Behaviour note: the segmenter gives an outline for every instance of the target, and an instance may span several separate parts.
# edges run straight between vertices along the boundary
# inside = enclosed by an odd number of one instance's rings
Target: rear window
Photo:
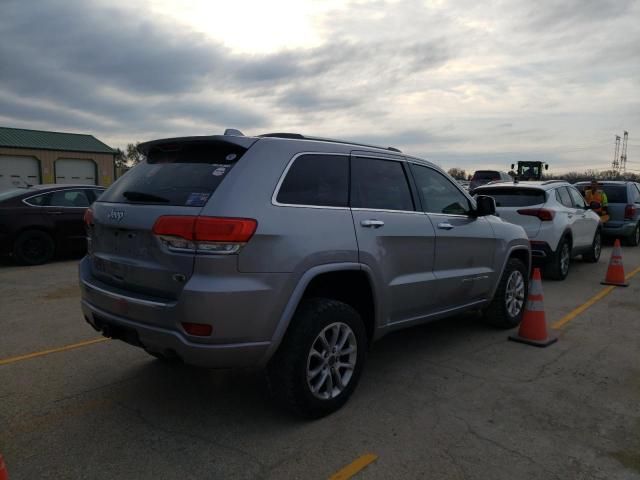
[[[207,142],[207,143],[171,145],[156,147],[150,151],[145,160],[130,170],[100,197],[100,202],[157,204],[200,207],[204,205],[232,168],[246,151],[243,147],[224,142]]]
[[[476,171],[473,176],[473,180],[499,180],[500,176],[499,172],[495,171]]]
[[[541,204],[545,203],[546,200],[544,191],[540,190],[519,188],[484,188],[475,192],[480,195],[487,195],[494,198],[498,207],[521,207]]]
[[[627,203],[627,186],[625,185],[616,186],[612,185],[603,185],[599,187],[604,191],[607,196],[608,203]]]

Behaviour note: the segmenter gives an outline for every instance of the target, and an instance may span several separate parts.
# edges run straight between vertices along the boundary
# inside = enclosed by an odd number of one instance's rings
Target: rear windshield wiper
[[[123,193],[123,196],[129,200],[134,201],[146,201],[162,203],[167,203],[171,201],[166,198],[159,196],[143,192],[131,191],[127,191]]]

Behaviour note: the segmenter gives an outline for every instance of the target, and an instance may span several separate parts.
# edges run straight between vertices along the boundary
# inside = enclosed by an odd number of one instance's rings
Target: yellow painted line
[[[370,464],[376,460],[377,460],[378,456],[374,454],[369,453],[362,456],[355,460],[351,463],[332,475],[328,480],[345,480],[349,479],[365,468]]]
[[[18,356],[0,359],[0,366],[14,363],[55,353],[67,351],[102,342],[109,340],[110,339],[102,337],[60,347]]]
[[[552,329],[559,329],[574,319],[579,315],[611,293],[616,287],[614,286],[608,286],[591,298],[551,325]],[[624,277],[627,281],[640,272],[640,266]]]

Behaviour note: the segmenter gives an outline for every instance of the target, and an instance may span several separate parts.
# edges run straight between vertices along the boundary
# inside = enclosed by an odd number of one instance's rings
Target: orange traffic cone
[[[523,317],[518,334],[509,336],[509,340],[536,346],[541,347],[545,347],[557,341],[557,336],[548,334],[544,309],[543,294],[540,268],[535,268],[533,274],[532,280]]]
[[[624,267],[623,266],[622,257],[620,240],[616,238],[605,279],[600,283],[604,285],[611,285],[627,287],[628,285],[625,279]]]
[[[0,480],[7,480],[9,479],[8,474],[2,455],[0,455]]]

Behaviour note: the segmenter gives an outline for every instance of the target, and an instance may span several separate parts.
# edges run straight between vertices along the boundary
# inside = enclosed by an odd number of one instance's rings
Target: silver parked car
[[[163,359],[180,358],[186,363],[210,367],[265,367],[274,396],[291,409],[311,418],[337,410],[356,388],[370,343],[391,331],[470,310],[483,310],[491,324],[509,329],[519,324],[527,294],[531,249],[525,231],[494,216],[495,204],[490,197],[471,198],[455,181],[435,165],[396,150],[285,133],[246,138],[239,131],[227,131],[225,135],[157,140],[139,146],[146,159],[113,184],[86,215],[89,252],[79,266],[85,320],[106,336],[121,339]]]

